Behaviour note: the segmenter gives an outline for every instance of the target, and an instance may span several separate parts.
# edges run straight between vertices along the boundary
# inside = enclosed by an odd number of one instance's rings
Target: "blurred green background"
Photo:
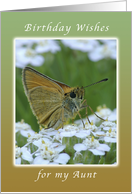
[[[116,107],[116,60],[108,57],[102,59],[95,62],[90,60],[88,56],[88,52],[83,52],[76,49],[72,49],[64,45],[59,39],[57,42],[62,50],[53,53],[49,51],[41,54],[45,59],[44,63],[40,66],[33,66],[30,64],[27,65],[46,75],[56,80],[64,83],[72,87],[81,86],[86,86],[93,83],[105,78],[109,78],[107,82],[103,82],[87,88],[85,90],[85,95],[84,99],[86,99],[88,105],[90,105],[93,110],[96,111],[97,107],[101,105],[105,105],[112,110]],[[16,67],[16,122],[23,120],[31,126],[34,131],[39,131],[39,126],[36,118],[33,114],[30,107],[29,103],[25,94],[22,82],[22,68]],[[82,117],[85,118],[85,110],[83,110],[79,113],[81,113]],[[91,114],[90,109],[87,113]],[[79,119],[78,115],[75,119]]]

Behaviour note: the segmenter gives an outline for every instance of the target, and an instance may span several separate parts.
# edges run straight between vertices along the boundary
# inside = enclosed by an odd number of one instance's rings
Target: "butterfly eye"
[[[73,92],[71,92],[70,95],[71,98],[75,98],[76,96],[77,95]]]

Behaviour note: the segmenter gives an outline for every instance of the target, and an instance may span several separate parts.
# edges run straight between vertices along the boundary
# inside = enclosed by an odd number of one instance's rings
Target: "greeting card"
[[[131,12],[121,12],[3,12],[1,15],[1,79],[2,90],[1,145],[1,178],[2,192],[113,192],[130,192],[131,186],[131,117],[131,39]]]

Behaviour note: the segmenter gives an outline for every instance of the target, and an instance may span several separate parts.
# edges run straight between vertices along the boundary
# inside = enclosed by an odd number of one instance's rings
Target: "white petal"
[[[73,150],[77,150],[75,151],[79,152],[83,150],[87,150],[87,148],[84,144],[78,143],[79,144],[75,144],[73,148],[75,149]]]
[[[105,155],[105,153],[106,152],[95,149],[89,149],[89,151],[90,151],[95,155]]]
[[[42,53],[50,51],[50,47],[46,46],[41,47],[43,46],[37,46],[35,49],[36,52],[38,53]]]
[[[36,55],[33,59],[32,57],[31,64],[31,65],[36,66],[41,66],[44,62],[45,61],[44,57],[40,55]]]
[[[75,134],[76,137],[80,138],[84,138],[88,136],[88,134],[80,131],[80,132]],[[90,132],[89,133],[90,135]]]
[[[33,164],[49,164],[49,161],[48,160],[44,160],[41,156],[39,156],[35,158],[33,162]]]
[[[25,160],[31,162],[32,162],[33,159],[31,154],[30,153],[27,149],[28,148],[23,147],[21,148],[22,156],[21,157]]]
[[[96,52],[92,52],[88,54],[89,59],[92,61],[96,62],[104,58],[103,55],[99,54],[101,53]]]
[[[65,149],[66,145],[62,145],[55,148],[55,150],[59,152],[63,151]]]
[[[51,148],[55,148],[61,145],[59,144],[61,143],[56,142],[54,144],[53,142],[50,146]]]
[[[105,133],[106,132],[100,131],[95,132],[91,131],[91,133],[95,136],[99,137],[104,135]]]
[[[26,65],[22,64],[20,61],[18,61],[15,63],[17,68],[19,68],[23,69]]]
[[[30,135],[28,134],[33,135],[36,133],[31,129],[27,130],[20,130],[21,135],[25,137],[28,137]]]
[[[31,129],[29,129],[28,132],[31,136],[35,135],[35,131],[34,131]]]
[[[15,160],[15,164],[18,165],[16,164],[21,164],[21,158],[20,157],[16,159]]]
[[[41,143],[42,145],[42,139],[45,143],[50,144],[51,144],[51,141],[47,138],[41,138],[37,140],[35,140],[34,139],[33,144],[38,147],[40,147]]]
[[[116,138],[106,137],[104,139],[105,142],[109,142],[116,143],[117,141],[117,139]]]
[[[61,132],[60,135],[64,137],[71,137],[75,135],[76,133],[76,131],[73,131],[69,132]]]
[[[110,147],[108,145],[104,144],[99,144],[99,147],[95,148],[98,150],[105,151],[109,151],[110,149]]]
[[[53,161],[55,162],[63,164],[66,164],[70,158],[70,156],[66,153],[62,153],[60,154],[59,154],[58,158]]]
[[[103,130],[108,131],[110,128],[111,127],[103,127]]]
[[[19,128],[15,128],[15,133],[17,133],[20,129]]]
[[[25,137],[28,137],[28,131],[24,130],[20,130],[21,135]]]
[[[108,120],[112,121],[116,121],[117,119],[116,113],[112,113],[108,118]]]
[[[57,134],[58,132],[59,131],[55,130],[50,132],[45,132],[44,134],[48,135],[49,136],[53,136]],[[40,131],[40,133],[41,133],[41,132]],[[43,135],[43,132],[42,133]]]

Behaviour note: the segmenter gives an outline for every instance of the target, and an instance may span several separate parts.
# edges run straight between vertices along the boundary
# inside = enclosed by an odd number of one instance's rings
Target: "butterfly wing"
[[[46,119],[44,123],[42,122],[41,124],[46,126],[46,128],[48,128],[55,127],[53,128],[58,129],[61,125],[62,127],[62,122],[63,124],[62,119],[62,107],[60,107],[57,109],[53,112],[52,111],[52,115],[51,115]]]
[[[56,88],[60,93],[64,94],[66,89],[67,88],[71,88],[67,85],[52,79],[47,76],[42,74],[35,70],[29,67],[25,67],[23,71],[23,82],[26,94],[27,94],[29,90],[34,88],[38,86],[45,86],[51,88]]]
[[[62,107],[63,97],[65,92],[63,89],[68,88],[66,87],[70,88],[70,87],[60,82],[53,80],[47,76],[44,75],[29,67],[26,67],[23,71],[23,83],[25,90],[25,92],[27,96],[32,110],[35,116],[37,117],[39,124],[42,124],[47,126],[50,127],[54,126],[62,115],[62,110],[61,112]]]
[[[29,91],[27,97],[28,95],[29,102],[32,110],[34,114],[37,118],[39,122],[39,124],[48,125],[49,125],[48,119],[49,121],[51,116],[58,108],[60,108],[62,105],[62,97],[61,93],[58,92],[57,89],[53,88],[51,88],[44,86],[39,86],[34,88]]]

